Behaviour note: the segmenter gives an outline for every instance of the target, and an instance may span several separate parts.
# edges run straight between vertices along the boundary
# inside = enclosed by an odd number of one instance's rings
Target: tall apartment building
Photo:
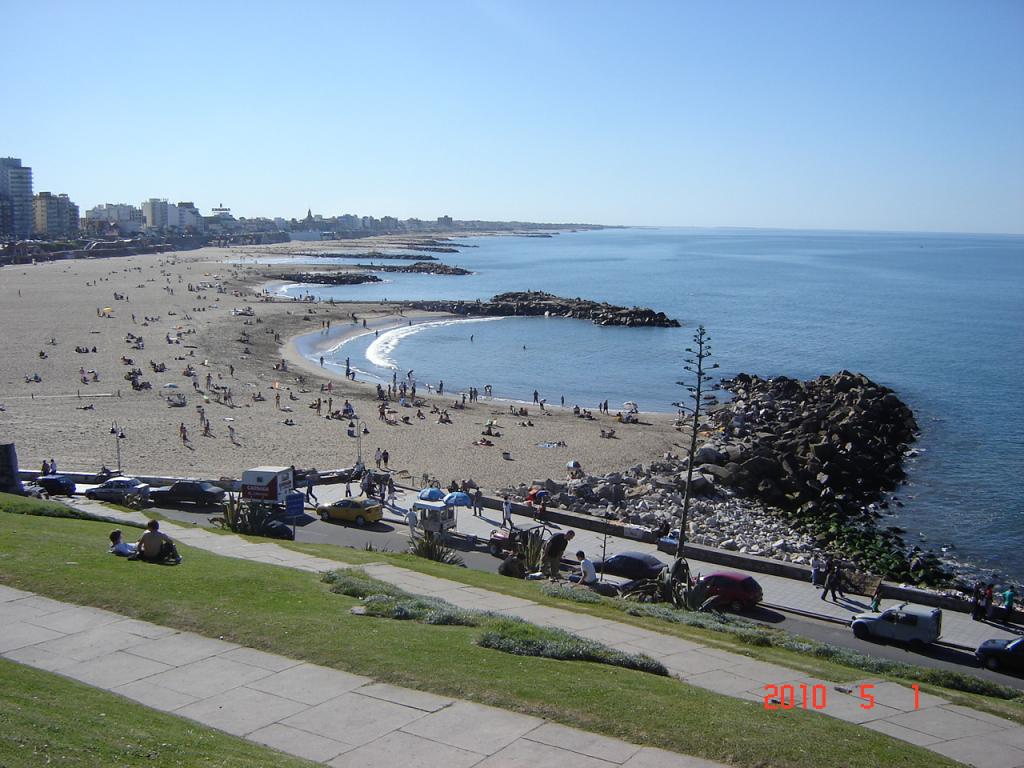
[[[77,205],[71,202],[67,194],[54,195],[49,192],[40,192],[33,198],[34,220],[33,232],[37,235],[48,238],[58,238],[75,236],[79,230],[79,209]]]
[[[29,238],[34,227],[34,215],[32,185],[32,168],[22,165],[20,158],[0,158],[0,226],[7,225],[0,231],[0,235],[17,239]]]
[[[145,221],[145,228],[151,230],[162,230],[168,228],[168,203],[166,199],[160,199],[152,198],[142,203],[142,210]]]

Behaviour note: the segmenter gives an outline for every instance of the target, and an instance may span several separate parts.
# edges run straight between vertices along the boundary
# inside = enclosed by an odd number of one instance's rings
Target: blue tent
[[[420,500],[431,501],[438,501],[443,499],[445,495],[444,491],[439,488],[433,487],[425,488],[420,491],[418,497]]]

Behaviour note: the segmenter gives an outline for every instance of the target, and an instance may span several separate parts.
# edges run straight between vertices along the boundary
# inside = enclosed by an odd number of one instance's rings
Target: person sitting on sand
[[[182,560],[172,539],[165,534],[159,531],[159,522],[155,519],[151,519],[147,525],[147,531],[142,536],[137,544],[138,558],[147,562],[160,563],[169,562],[180,563]]]
[[[122,533],[120,529],[116,529],[110,533],[109,538],[111,544],[109,551],[117,556],[132,557],[137,555],[137,545],[134,543],[123,542]]]
[[[422,420],[426,418],[421,409],[417,409],[416,418]]]

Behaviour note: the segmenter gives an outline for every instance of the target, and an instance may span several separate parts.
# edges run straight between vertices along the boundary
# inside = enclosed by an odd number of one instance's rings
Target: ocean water
[[[654,308],[682,321],[679,329],[601,328],[588,322],[553,318],[511,318],[478,322],[438,322],[355,339],[338,348],[333,361],[342,367],[347,356],[364,375],[386,378],[413,369],[419,384],[444,382],[447,392],[491,383],[495,396],[530,400],[535,389],[552,404],[592,406],[607,398],[613,407],[634,399],[643,410],[670,411],[681,396],[682,359],[696,325],[703,323],[713,338],[714,359],[724,377],[740,372],[808,378],[846,368],[892,388],[915,410],[921,431],[917,457],[909,461],[909,484],[896,493],[904,504],[889,522],[909,529],[907,539],[989,569],[1024,579],[1024,236],[999,236],[745,230],[637,229],[563,233],[552,238],[482,237],[460,241],[478,247],[440,256],[443,261],[475,270],[471,276],[384,275],[385,284],[334,287],[290,286],[282,292],[348,300],[399,299],[484,299],[508,290],[536,290]]]

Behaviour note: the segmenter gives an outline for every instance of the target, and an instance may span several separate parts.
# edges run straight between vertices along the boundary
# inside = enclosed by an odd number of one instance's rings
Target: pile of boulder
[[[743,373],[722,383],[733,396],[731,401],[713,410],[701,427],[690,484],[691,502],[687,529],[687,541],[800,563],[807,562],[814,549],[833,549],[875,573],[911,583],[939,583],[947,577],[936,557],[906,546],[896,528],[878,529],[877,520],[889,503],[883,497],[903,479],[902,461],[918,430],[912,412],[890,389],[876,384],[862,374],[844,371],[804,382],[784,377],[765,379]],[[665,521],[678,528],[689,467],[687,459],[667,454],[663,460],[618,473],[559,482],[549,480],[533,483],[550,490],[552,504],[580,513],[654,527]],[[505,489],[514,497],[525,498],[529,485]]]
[[[375,275],[356,272],[336,271],[338,272],[302,272],[275,274],[268,274],[267,278],[273,280],[281,280],[304,284],[341,285],[354,285],[368,283],[381,282],[381,278]]]
[[[634,307],[629,308],[578,298],[565,298],[537,291],[503,293],[495,296],[489,302],[443,301],[410,302],[405,305],[414,309],[470,316],[540,316],[563,317],[591,320],[594,324],[610,326],[645,327],[680,327],[679,322],[649,308]]]

